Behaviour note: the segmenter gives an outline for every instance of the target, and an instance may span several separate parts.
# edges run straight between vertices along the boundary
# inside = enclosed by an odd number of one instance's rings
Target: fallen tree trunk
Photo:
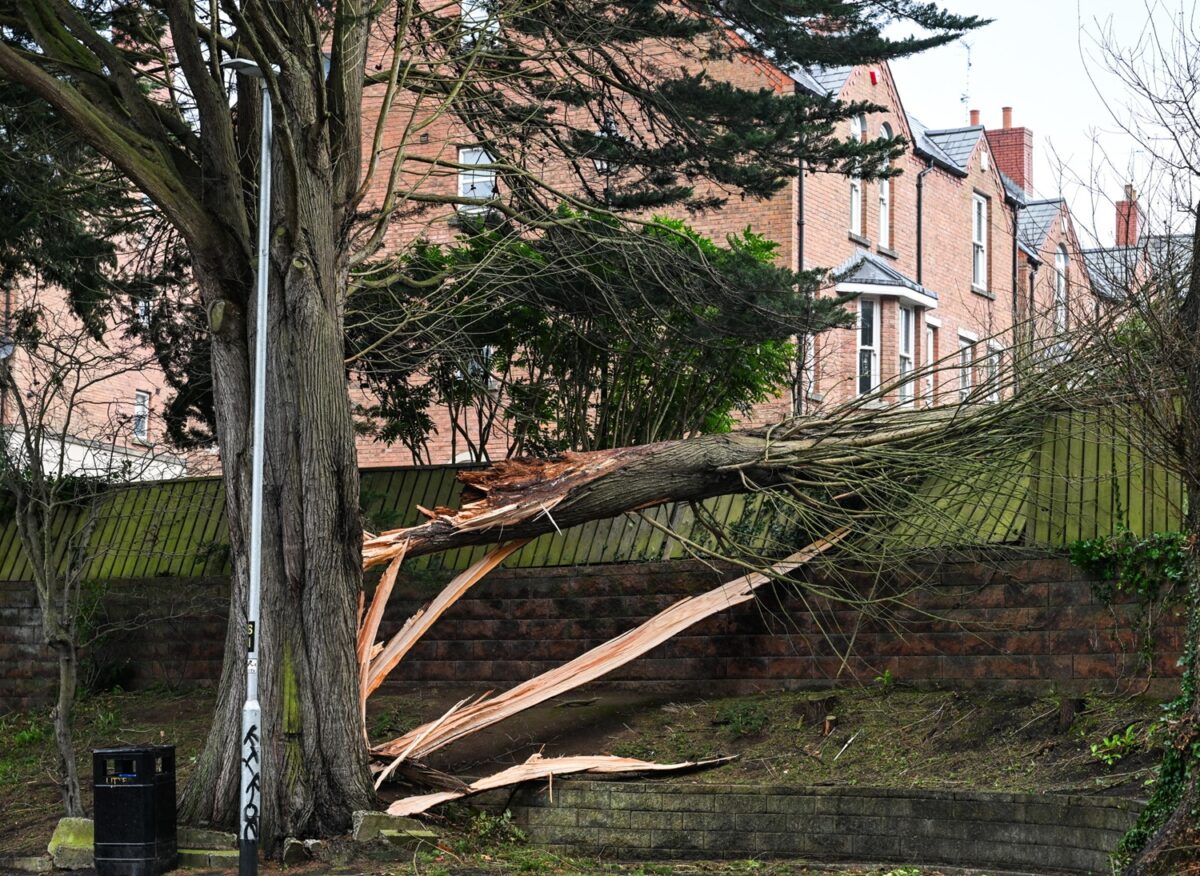
[[[779,576],[787,575],[841,541],[848,533],[840,529],[763,571],[740,577],[704,594],[679,601],[644,623],[566,663],[494,697],[485,697],[468,706],[459,705],[435,721],[421,726],[392,741],[372,749],[374,755],[419,759],[455,741],[565,692],[593,681],[646,653],[701,620],[735,605],[750,601],[759,587]]]
[[[535,753],[527,761],[472,783],[462,790],[446,791],[400,799],[390,805],[387,812],[395,816],[410,816],[420,814],[437,805],[485,791],[559,775],[582,773],[613,774],[676,771],[709,767],[733,760],[733,756],[701,761],[691,761],[672,764],[662,764],[609,755],[545,758]]]
[[[434,509],[426,523],[379,534],[363,542],[364,569],[390,562],[398,555],[413,557],[455,548],[537,536],[593,520],[675,501],[692,501],[776,486],[803,476],[816,477],[836,487],[861,483],[861,468],[882,466],[885,448],[890,459],[929,458],[931,442],[941,457],[950,460],[962,447],[978,453],[982,434],[990,430],[998,440],[1029,440],[1034,420],[1025,421],[1018,403],[932,410],[855,410],[835,418],[801,420],[767,430],[728,433],[612,450],[566,453],[550,459],[512,459],[481,469],[458,473],[465,487],[461,509]]]

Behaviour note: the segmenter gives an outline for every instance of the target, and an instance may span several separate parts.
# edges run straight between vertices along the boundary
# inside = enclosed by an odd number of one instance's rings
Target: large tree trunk
[[[724,494],[751,492],[801,478],[815,479],[834,496],[829,503],[851,502],[867,471],[881,466],[881,447],[894,454],[921,452],[934,442],[943,458],[954,458],[955,449],[978,450],[979,436],[999,419],[1014,441],[1035,434],[1044,416],[1042,408],[1008,406],[982,406],[976,410],[869,410],[835,421],[803,420],[781,427],[713,435],[610,450],[564,453],[551,459],[509,459],[480,470],[459,472],[464,486],[461,509],[434,509],[432,519],[422,524],[377,535],[363,544],[364,565],[382,565],[401,553],[409,557],[503,540],[532,538],[592,520],[603,519],[673,501],[696,501]],[[897,465],[890,488],[901,498],[915,470]],[[931,470],[927,467],[916,473],[926,478]]]
[[[371,808],[374,798],[360,726],[355,641],[357,596],[361,585],[361,535],[357,466],[352,419],[343,365],[342,302],[347,272],[330,213],[330,174],[311,167],[296,180],[283,173],[275,191],[276,218],[298,209],[294,223],[276,222],[272,228],[261,617],[259,627],[262,809],[258,840],[269,853],[283,837],[329,835],[347,830],[354,809]],[[251,507],[253,296],[234,295],[200,264],[197,271],[208,301],[251,300],[243,314],[227,305],[213,331],[213,360],[218,436],[221,450],[234,570],[230,618],[245,617]],[[218,701],[209,738],[181,801],[181,818],[189,823],[233,824],[237,822],[241,712],[245,695],[246,624],[229,623]]]

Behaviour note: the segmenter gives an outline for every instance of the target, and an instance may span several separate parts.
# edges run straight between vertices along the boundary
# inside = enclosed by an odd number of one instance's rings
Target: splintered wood
[[[363,541],[363,568],[367,569],[390,561],[411,551],[415,542],[419,549],[424,546],[424,535],[431,531],[466,533],[492,529],[502,535],[505,528],[541,516],[552,522],[553,509],[572,492],[646,454],[645,446],[612,451],[570,452],[548,460],[518,459],[497,462],[485,469],[460,471],[457,478],[464,484],[462,507],[458,510],[441,507],[431,510],[421,509],[429,519],[426,524],[383,533]]]
[[[641,625],[591,650],[567,663],[494,697],[484,697],[473,704],[456,709],[438,719],[434,729],[428,723],[372,750],[375,755],[393,758],[401,754],[419,759],[459,739],[572,689],[595,680],[642,655],[701,620],[735,605],[750,601],[759,587],[779,576],[786,575],[823,553],[843,539],[848,532],[842,528],[771,567],[769,573],[757,572],[742,576],[702,595],[681,600]]]
[[[664,772],[703,768],[730,761],[734,757],[726,757],[702,761],[661,764],[608,755],[543,758],[540,754],[534,754],[525,762],[474,782],[461,790],[445,791],[399,799],[390,805],[387,812],[395,816],[410,816],[420,814],[437,805],[484,791],[536,780],[548,779],[556,775],[586,773],[603,774]]]
[[[360,664],[360,694],[364,721],[366,700],[432,625],[475,584],[529,540],[514,540],[498,546],[453,579],[434,600],[411,616],[397,633],[385,644],[374,642],[386,602],[389,597],[405,554],[406,544],[401,544],[401,551],[393,557],[377,589],[358,636],[358,649]]]
[[[360,601],[357,651],[360,663],[359,685],[365,734],[365,702],[435,622],[474,585],[545,526],[559,527],[553,516],[559,505],[577,515],[593,513],[591,493],[607,475],[620,480],[636,467],[653,463],[657,445],[618,450],[567,454],[551,460],[515,460],[458,475],[467,486],[462,510],[422,509],[429,522],[365,539],[363,550],[363,569],[388,564],[368,608]],[[790,573],[840,542],[848,533],[843,527],[761,572],[744,575],[702,595],[677,602],[648,621],[550,671],[495,696],[485,694],[473,702],[461,701],[435,720],[371,750],[373,755],[389,762],[378,770],[376,788],[394,774],[445,789],[397,801],[387,810],[393,815],[413,815],[439,804],[490,789],[570,773],[625,773],[671,771],[721,763],[730,759],[662,765],[608,755],[544,758],[534,754],[528,761],[467,785],[427,768],[420,759],[461,738],[599,678],[641,656],[701,620],[754,598],[755,591],[770,581]],[[413,615],[387,643],[376,641],[388,598],[394,588],[404,559],[444,547],[465,533],[480,542],[503,541],[451,581],[434,600]],[[662,502],[657,492],[633,496],[606,480],[610,492],[622,492],[626,510]],[[427,773],[438,780],[429,784],[419,778]]]

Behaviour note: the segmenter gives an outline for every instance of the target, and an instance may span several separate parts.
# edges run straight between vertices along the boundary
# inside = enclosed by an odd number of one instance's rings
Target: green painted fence
[[[1185,493],[1180,479],[1135,449],[1136,423],[1118,414],[1088,412],[1049,420],[1040,439],[1001,458],[964,460],[918,487],[911,512],[896,529],[896,535],[915,545],[1023,544],[1061,548],[1075,539],[1110,534],[1122,526],[1140,534],[1181,528]],[[93,580],[218,577],[230,574],[223,490],[218,479],[182,479],[120,488],[101,501],[89,545],[86,577]],[[645,515],[680,536],[675,539],[633,514],[592,522],[537,538],[506,561],[509,567],[538,567],[672,559],[688,555],[682,540],[709,541],[709,528],[697,521],[690,506],[681,503],[648,510]],[[457,466],[370,469],[362,473],[361,494],[368,525],[380,529],[412,525],[421,517],[415,507],[458,506],[462,487],[455,478]],[[763,496],[722,496],[702,503],[710,525],[738,534],[742,543],[759,548],[776,536],[778,517]],[[12,521],[0,527],[0,581],[30,580],[30,569]],[[462,569],[485,549],[469,548],[415,560],[415,567]],[[61,552],[82,521],[79,512],[63,512],[54,523]]]

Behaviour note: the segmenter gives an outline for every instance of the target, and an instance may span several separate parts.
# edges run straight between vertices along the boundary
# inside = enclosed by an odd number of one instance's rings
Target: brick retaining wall
[[[515,820],[537,844],[565,851],[619,857],[624,860],[706,858],[791,858],[958,866],[1069,874],[1110,873],[1108,857],[1125,831],[1132,825],[1142,804],[1116,798],[855,788],[804,788],[561,780],[554,783],[552,798],[546,786],[522,788],[509,805]]]
[[[1167,614],[1156,632],[1156,654],[1149,668],[1139,660],[1132,605],[1105,606],[1094,598],[1089,583],[1061,557],[1011,555],[994,561],[934,559],[912,570],[925,589],[909,597],[916,609],[881,608],[868,616],[818,600],[802,600],[791,586],[760,591],[761,599],[709,618],[611,676],[609,682],[626,686],[737,692],[769,687],[822,686],[855,679],[869,681],[888,670],[899,681],[925,685],[1084,688],[1153,674],[1162,693],[1173,688],[1183,634],[1181,617]],[[628,629],[681,598],[708,590],[736,574],[693,561],[587,567],[497,570],[447,613],[392,676],[396,684],[446,683],[506,686],[551,668]],[[108,655],[114,682],[129,689],[150,684],[199,685],[216,683],[222,659],[227,582],[217,579],[184,585],[167,579],[112,584],[114,611],[159,618],[123,634]],[[0,592],[0,710],[24,708],[52,689],[53,668],[37,645],[38,619],[29,585],[2,584]],[[388,636],[440,587],[440,581],[424,575],[398,584],[382,630]],[[862,592],[887,593],[904,582],[863,580],[850,582]],[[853,653],[845,662],[840,655],[853,641]],[[184,592],[193,608],[180,612]]]

